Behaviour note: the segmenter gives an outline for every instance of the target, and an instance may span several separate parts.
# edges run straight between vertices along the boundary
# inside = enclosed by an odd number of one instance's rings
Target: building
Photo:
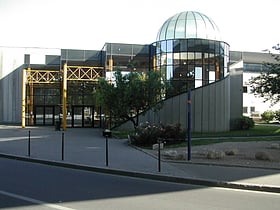
[[[266,111],[271,110],[275,111],[280,109],[280,103],[272,105],[270,101],[264,102],[263,98],[255,96],[250,89],[249,80],[254,77],[259,76],[261,72],[265,72],[266,71],[264,63],[275,63],[276,61],[270,53],[243,52],[237,51],[230,51],[230,67],[231,71],[238,71],[242,72],[243,78],[243,87],[242,85],[243,93],[243,115],[257,119],[261,118],[261,114]]]
[[[161,72],[162,79],[169,82],[173,90],[167,93],[163,109],[157,113],[148,112],[141,117],[142,121],[169,123],[180,123],[183,127],[187,127],[186,116],[188,109],[186,105],[186,91],[192,90],[192,100],[193,116],[192,120],[193,130],[198,132],[225,131],[234,128],[234,123],[242,114],[242,74],[236,67],[229,71],[230,57],[229,44],[222,40],[218,28],[212,19],[201,13],[192,11],[179,13],[169,18],[160,28],[155,42],[151,44],[142,44],[106,43],[101,50],[52,49],[0,47],[0,123],[20,123],[24,125],[52,125],[61,120],[64,128],[69,127],[100,127],[102,122],[102,107],[96,107],[94,91],[98,85],[98,77],[105,77],[109,80],[113,80],[113,73],[116,68],[121,69],[123,73],[134,71],[143,72],[152,70]]]

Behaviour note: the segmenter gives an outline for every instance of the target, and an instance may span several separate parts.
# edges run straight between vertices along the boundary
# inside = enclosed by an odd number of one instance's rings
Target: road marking
[[[228,191],[232,191],[241,192],[245,192],[258,194],[262,194],[275,195],[279,196],[279,193],[275,192],[260,191],[252,190],[240,189],[230,188],[214,187],[212,188]]]
[[[25,140],[28,139],[28,136],[22,137],[23,136],[19,137],[6,137],[0,138],[0,142],[11,141],[21,140]],[[49,137],[45,135],[46,136],[32,136],[29,138],[34,139],[39,139]]]
[[[11,197],[22,200],[36,204],[44,206],[50,208],[61,210],[76,210],[71,208],[61,206],[59,205],[48,203],[47,203],[43,201],[39,200],[24,196],[15,194],[14,193],[10,193],[5,191],[1,191],[0,189],[0,194]]]

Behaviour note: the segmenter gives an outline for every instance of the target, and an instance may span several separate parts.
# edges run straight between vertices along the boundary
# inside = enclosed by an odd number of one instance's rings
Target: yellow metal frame
[[[62,124],[63,130],[66,130],[67,122],[66,123],[67,117],[67,81],[88,81],[97,82],[99,77],[101,77],[104,70],[104,67],[76,66],[68,66],[66,62],[61,71],[55,70],[37,70],[28,68],[23,70],[22,79],[22,128],[25,128],[26,93],[26,85],[30,85],[30,91],[34,92],[33,91],[33,84],[47,84],[58,83],[62,82],[62,112],[63,116]],[[34,101],[33,94],[29,100],[30,107],[34,107],[33,106]]]

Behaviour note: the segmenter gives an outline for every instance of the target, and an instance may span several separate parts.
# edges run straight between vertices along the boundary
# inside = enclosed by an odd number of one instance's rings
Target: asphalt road
[[[128,210],[135,209],[170,209],[174,210],[179,209],[262,209],[279,209],[280,203],[280,194],[217,188],[160,182],[156,181],[104,174],[56,167],[0,158],[0,209],[6,209],[10,210],[21,209],[58,209],[62,210],[77,209],[99,209],[97,210],[114,209]]]

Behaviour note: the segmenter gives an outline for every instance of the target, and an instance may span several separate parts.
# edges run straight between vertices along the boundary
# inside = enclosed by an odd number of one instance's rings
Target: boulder
[[[236,155],[239,153],[238,149],[228,149],[230,150],[226,150],[225,153],[225,154],[229,156]]]
[[[158,142],[157,144],[153,144],[152,147],[153,150],[158,150],[158,144],[159,146]],[[162,143],[160,143],[160,150],[161,149],[165,148],[164,147],[164,144]]]
[[[213,151],[208,151],[206,155],[207,159],[220,159],[224,158],[225,154],[223,151],[217,151],[211,150]]]
[[[261,160],[270,161],[272,160],[272,156],[271,158],[270,154],[267,153],[262,151],[257,152],[255,153],[255,157],[257,160]]]
[[[273,143],[271,144],[270,144],[269,148],[272,149],[280,149],[280,144],[278,143]]]

